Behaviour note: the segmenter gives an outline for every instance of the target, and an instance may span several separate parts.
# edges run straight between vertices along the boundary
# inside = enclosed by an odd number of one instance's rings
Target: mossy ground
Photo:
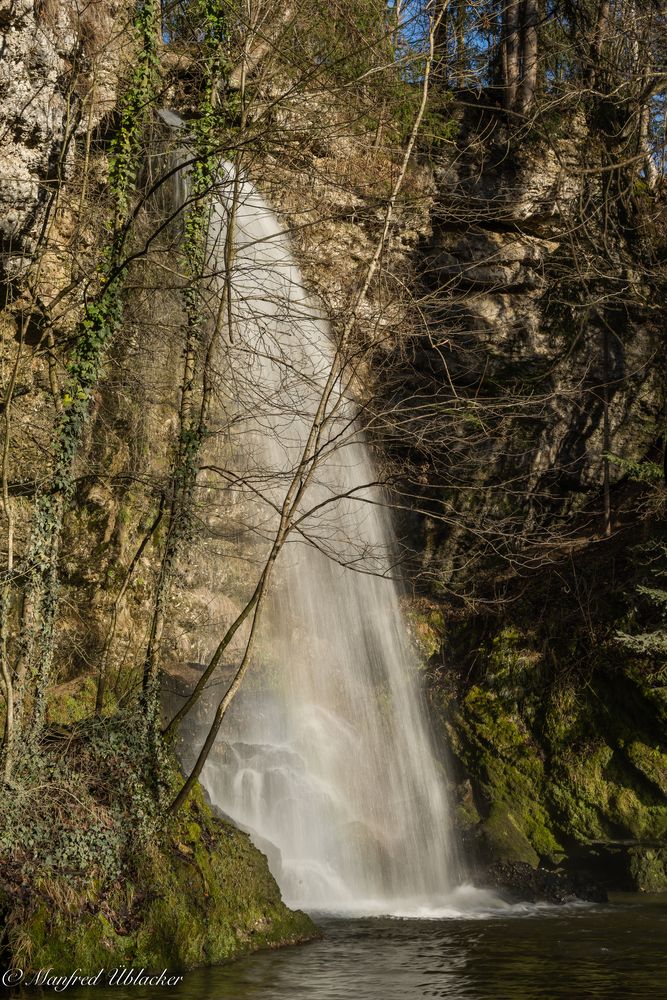
[[[94,721],[89,713],[94,701],[94,687],[82,680],[55,689],[47,710],[52,724],[41,746],[26,753],[0,821],[0,910],[3,920],[0,949],[3,964],[30,970],[49,968],[60,974],[79,968],[85,973],[127,964],[157,970],[182,970],[201,965],[219,963],[257,949],[304,941],[317,936],[317,929],[306,914],[286,908],[264,855],[254,847],[247,835],[212,813],[198,785],[181,811],[168,816],[167,809],[182,781],[174,755],[167,745],[155,756],[136,713]]]
[[[198,790],[165,835],[137,852],[132,870],[103,889],[91,884],[82,892],[60,890],[60,897],[55,906],[54,886],[43,886],[44,898],[40,899],[37,890],[30,905],[8,914],[6,948],[14,963],[28,969],[52,968],[58,974],[78,968],[88,973],[120,965],[179,971],[201,965],[219,963],[258,949],[303,941],[317,936],[317,930],[306,914],[286,908],[264,857],[241,831],[213,815]]]

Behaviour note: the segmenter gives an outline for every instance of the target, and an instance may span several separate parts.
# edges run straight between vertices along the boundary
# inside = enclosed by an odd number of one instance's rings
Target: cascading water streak
[[[421,911],[441,904],[460,880],[447,802],[445,773],[435,758],[418,687],[418,665],[401,612],[397,585],[391,577],[393,534],[368,450],[355,421],[355,407],[341,378],[332,394],[315,467],[289,539],[279,555],[271,590],[262,609],[258,658],[252,683],[241,689],[225,719],[216,754],[208,760],[202,778],[213,801],[265,849],[287,903],[313,910],[384,912]],[[258,564],[268,549],[282,499],[299,463],[335,353],[330,328],[318,303],[307,294],[285,230],[254,186],[226,165],[210,217],[210,262],[227,323],[223,360],[226,407],[232,415],[229,449],[237,462],[235,488],[246,500],[246,534],[255,538]],[[224,247],[230,224],[233,254]]]

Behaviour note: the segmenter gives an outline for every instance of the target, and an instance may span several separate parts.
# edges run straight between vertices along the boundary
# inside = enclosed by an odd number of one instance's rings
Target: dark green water
[[[380,918],[342,919],[319,917],[325,938],[306,945],[258,954],[226,966],[191,972],[177,990],[110,989],[76,992],[77,1000],[140,999],[157,996],[181,1000],[414,1000],[418,998],[447,998],[451,1000],[631,1000],[667,1000],[667,897],[627,897],[606,905],[507,911],[502,915],[469,919],[411,920]]]

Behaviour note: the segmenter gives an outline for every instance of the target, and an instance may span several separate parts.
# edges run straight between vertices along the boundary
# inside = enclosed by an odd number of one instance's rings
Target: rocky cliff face
[[[420,539],[414,560],[418,580],[437,602],[449,591],[440,653],[432,657],[431,691],[459,765],[459,820],[480,874],[492,863],[543,865],[619,887],[654,891],[667,887],[667,837],[664,657],[664,487],[661,483],[665,436],[664,249],[651,221],[661,217],[660,201],[642,202],[642,190],[627,191],[609,205],[607,185],[595,172],[595,137],[582,119],[560,124],[548,138],[511,139],[501,115],[491,109],[467,109],[455,153],[438,163],[432,237],[422,245],[428,336],[417,340],[407,381],[410,391],[403,413],[417,400],[429,419],[415,423],[414,454],[401,453],[411,474],[405,486],[422,513],[407,526]],[[605,476],[608,480],[609,540],[604,542]],[[466,610],[455,595],[475,596],[481,599]]]
[[[621,487],[633,462],[662,462],[665,411],[664,346],[658,302],[664,286],[661,239],[644,221],[661,217],[662,208],[631,191],[613,201],[602,174],[595,174],[596,148],[591,129],[581,117],[554,123],[550,135],[516,136],[494,107],[468,107],[463,114],[456,149],[435,162],[437,192],[432,211],[432,235],[419,248],[426,335],[412,337],[413,364],[404,372],[410,395],[403,407],[408,416],[416,400],[427,416],[415,421],[412,490],[434,516],[422,521],[421,566],[444,585],[476,587],[484,567],[473,558],[483,552],[492,564],[499,551],[515,561],[578,531],[586,536],[602,534],[605,476],[612,492],[610,518],[615,525],[626,518]],[[402,455],[409,461],[410,434],[402,443]],[[400,404],[400,386],[391,400]]]
[[[85,5],[80,11],[75,4],[38,0],[10,0],[0,8],[0,31],[2,35],[2,65],[0,69],[0,117],[3,123],[0,157],[0,264],[3,280],[10,283],[26,274],[48,214],[49,203],[54,201],[62,181],[71,175],[75,138],[98,124],[102,117],[113,110],[121,58],[121,26],[128,7],[124,2]]]

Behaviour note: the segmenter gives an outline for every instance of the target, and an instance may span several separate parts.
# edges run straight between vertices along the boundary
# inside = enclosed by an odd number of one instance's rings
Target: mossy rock
[[[626,751],[628,758],[647,780],[651,782],[660,793],[667,799],[667,755],[658,748],[649,746],[638,740],[634,740],[627,746]]]
[[[444,632],[444,618],[442,609],[423,599],[404,601],[403,610],[412,636],[422,659],[425,663],[438,652],[442,644]]]
[[[494,860],[566,860],[577,866],[601,852],[624,857],[608,869],[620,889],[632,883],[657,890],[664,878],[660,851],[667,850],[667,747],[664,740],[667,702],[664,667],[618,641],[619,629],[634,635],[639,627],[656,629],[656,619],[638,621],[637,587],[646,598],[646,584],[616,545],[604,551],[592,548],[583,561],[560,567],[557,576],[533,577],[533,585],[515,594],[516,601],[491,614],[483,612],[448,619],[446,650],[453,669],[433,671],[432,703],[438,708],[457,764],[459,788],[468,782],[481,820],[475,825],[469,808],[459,805],[455,816],[469,843],[479,841],[487,855],[495,853]],[[637,876],[628,881],[627,846],[635,844],[659,854],[639,853],[636,858]],[[587,595],[585,610],[580,598],[583,593]],[[615,583],[610,589],[608,569]]]
[[[477,831],[483,852],[489,860],[507,862],[522,861],[534,866],[543,858],[551,858],[562,854],[562,848],[544,805],[544,766],[537,747],[524,726],[506,708],[501,698],[495,693],[473,685],[460,706],[450,716],[450,728],[455,731],[454,748],[470,774],[474,775],[479,797],[488,804],[488,814],[481,822]],[[471,829],[468,809],[460,825],[467,830]]]
[[[630,850],[630,874],[638,891],[651,893],[667,891],[667,849],[642,848],[638,847]]]
[[[549,692],[544,723],[544,732],[545,740],[552,749],[570,745],[574,742],[580,742],[590,733],[593,722],[589,705],[572,682],[562,682],[554,685]]]
[[[96,690],[96,684],[93,678],[89,676],[81,676],[62,684],[53,687],[48,691],[47,710],[48,723],[60,725],[71,725],[92,716],[95,708]]]
[[[550,797],[560,813],[562,825],[580,842],[625,838],[644,840],[659,840],[667,834],[667,809],[662,795],[655,789],[640,787],[628,766],[626,753],[603,742],[596,745],[572,748],[561,757],[550,787]],[[628,755],[638,769],[640,762],[644,771],[650,767],[654,778],[658,780],[660,758],[651,758],[639,744],[634,744]]]
[[[522,827],[521,819],[516,816],[508,804],[504,802],[493,803],[488,817],[481,825],[479,833],[483,850],[489,860],[509,863],[524,862],[534,868],[538,867],[540,859]]]
[[[457,802],[455,816],[456,825],[461,831],[465,832],[476,829],[482,821],[479,812],[475,803],[471,782],[467,781],[461,784],[456,790],[456,798]]]
[[[506,627],[493,636],[487,654],[487,678],[507,696],[511,696],[510,690],[517,686],[522,695],[528,686],[536,683],[534,676],[536,666],[540,664],[541,655],[530,646],[530,637],[515,627]]]
[[[198,789],[158,843],[139,849],[131,872],[109,887],[70,893],[44,886],[51,897],[11,912],[7,921],[7,947],[14,964],[32,970],[51,967],[55,973],[65,973],[76,967],[87,973],[123,964],[176,971],[225,961],[254,950],[308,940],[318,936],[317,928],[306,914],[286,908],[265,857],[252,844],[248,836],[229,823],[214,817]]]

